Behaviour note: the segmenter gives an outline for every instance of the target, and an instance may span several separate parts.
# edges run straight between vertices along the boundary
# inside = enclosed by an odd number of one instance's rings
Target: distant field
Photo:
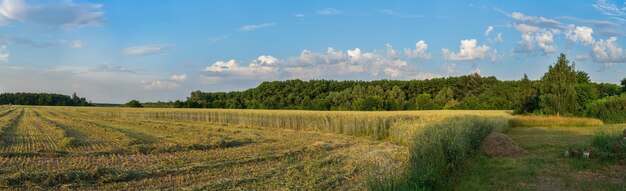
[[[318,190],[336,189],[343,190],[349,189],[362,190],[370,173],[369,169],[375,168],[379,174],[391,173],[405,167],[408,150],[404,143],[411,134],[427,123],[441,120],[448,116],[476,114],[506,118],[510,115],[505,111],[414,111],[392,112],[337,112],[238,110],[175,109],[82,108],[74,107],[6,107],[0,107],[0,138],[1,142],[0,165],[0,188],[23,189],[56,189],[65,188],[106,190],[115,189],[199,189],[210,190],[237,189],[271,190],[275,189]]]

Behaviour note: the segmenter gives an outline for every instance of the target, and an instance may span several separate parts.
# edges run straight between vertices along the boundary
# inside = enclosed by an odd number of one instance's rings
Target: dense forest
[[[85,98],[78,97],[75,92],[71,97],[69,96],[60,94],[44,93],[0,93],[0,105],[5,105],[9,104],[18,105],[30,105],[53,106],[91,106],[91,103],[87,102]]]
[[[575,70],[574,65],[570,65],[565,56],[561,55],[558,60],[540,80],[531,80],[525,75],[521,80],[503,81],[491,76],[485,77],[475,73],[470,75],[422,80],[379,80],[375,81],[295,80],[263,82],[258,87],[239,92],[209,92],[193,91],[186,101],[142,103],[144,107],[177,107],[202,108],[282,109],[329,110],[425,110],[448,109],[501,110],[515,110],[519,113],[539,113],[569,115],[580,114],[592,102],[601,99],[616,99],[611,97],[619,95],[626,91],[626,80],[620,86],[615,84],[591,82],[587,73]],[[559,104],[559,108],[550,108],[546,106]],[[569,92],[569,94],[560,95],[561,91]],[[561,100],[560,96],[570,96]],[[566,78],[567,82],[559,81]],[[568,84],[562,87],[558,84]]]

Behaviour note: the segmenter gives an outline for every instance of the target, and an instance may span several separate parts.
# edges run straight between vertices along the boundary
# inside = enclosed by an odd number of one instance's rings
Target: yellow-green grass
[[[247,110],[225,109],[191,109],[127,108],[80,108],[60,107],[59,109],[100,116],[107,119],[122,119],[131,120],[142,119],[166,121],[200,121],[243,126],[258,126],[272,128],[288,129],[352,135],[369,137],[379,140],[387,140],[396,143],[405,144],[409,142],[411,137],[425,125],[440,121],[448,117],[474,115],[500,119],[500,123],[506,123],[512,111],[496,110],[487,110],[473,111],[469,110],[413,111],[367,112],[359,111],[313,111],[291,110]]]
[[[511,119],[510,119],[508,123],[510,127],[581,127],[600,126],[605,124],[601,120],[593,118],[573,117],[551,116],[517,116]]]
[[[598,161],[564,157],[564,152],[569,149],[578,148],[585,148],[596,134],[601,133],[620,134],[626,128],[626,124],[614,124],[594,127],[536,127],[510,128],[506,133],[520,146],[528,151],[528,155],[520,157],[500,157],[492,158],[481,156],[469,161],[468,167],[460,176],[460,182],[455,190],[626,190],[626,168],[615,162],[611,163],[606,163]]]
[[[303,190],[363,190],[371,168],[375,168],[382,174],[405,169],[408,152],[407,147],[363,137],[310,131],[299,131],[291,129],[199,121],[143,118],[107,118],[97,114],[97,108],[43,107],[14,106],[13,110],[0,118],[0,189],[34,190],[43,189],[112,190],[170,190],[174,189],[225,190],[275,190],[280,189]]]

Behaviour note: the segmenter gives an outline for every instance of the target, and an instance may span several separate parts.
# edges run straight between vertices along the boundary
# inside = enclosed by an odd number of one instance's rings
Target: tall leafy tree
[[[540,102],[541,111],[547,114],[566,115],[574,114],[577,110],[578,105],[577,102],[575,85],[577,84],[577,75],[573,66],[570,66],[569,61],[564,54],[560,54],[556,63],[552,66],[550,66],[548,71],[542,78]]]
[[[525,73],[523,77],[520,81],[519,85],[516,89],[515,100],[515,113],[523,114],[530,113],[538,109],[538,101],[537,90],[533,87],[533,83]]]
[[[622,92],[622,93],[626,93],[626,78],[624,78],[621,80]]]
[[[441,108],[443,108],[445,105],[447,103],[454,98],[454,92],[451,87],[446,87],[442,89],[441,89],[435,97],[435,99],[434,99],[437,105]]]

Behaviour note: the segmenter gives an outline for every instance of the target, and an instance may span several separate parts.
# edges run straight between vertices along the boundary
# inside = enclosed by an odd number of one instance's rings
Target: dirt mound
[[[481,148],[486,155],[492,157],[505,157],[520,156],[524,155],[528,153],[527,151],[520,147],[508,136],[504,134],[494,132],[489,135],[484,139],[482,145],[481,143]]]

